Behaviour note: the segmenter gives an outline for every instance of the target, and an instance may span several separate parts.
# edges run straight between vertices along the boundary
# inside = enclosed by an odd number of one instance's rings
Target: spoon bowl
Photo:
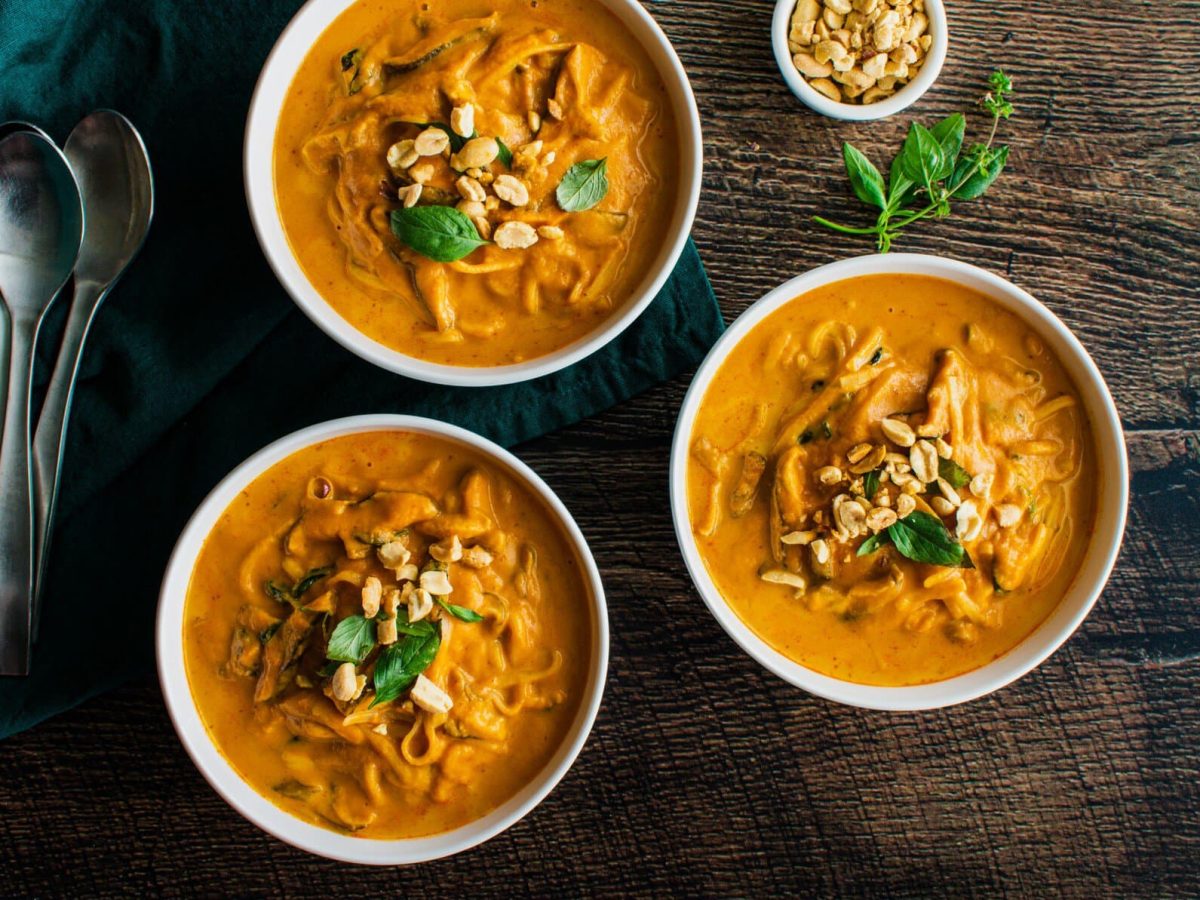
[[[9,321],[9,379],[3,434],[0,444],[0,675],[28,675],[30,658],[31,608],[34,575],[32,489],[30,462],[30,388],[32,377],[32,353],[42,318],[71,273],[78,254],[83,230],[83,210],[78,189],[68,161],[53,143],[37,132],[17,131],[0,140],[0,292]]]

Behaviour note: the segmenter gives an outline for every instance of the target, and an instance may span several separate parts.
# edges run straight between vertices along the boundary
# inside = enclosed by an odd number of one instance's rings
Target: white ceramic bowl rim
[[[932,35],[933,41],[921,69],[916,78],[895,92],[893,96],[873,104],[859,105],[833,101],[815,90],[795,67],[788,43],[791,15],[797,4],[795,0],[777,0],[772,23],[772,44],[777,64],[784,79],[790,89],[799,99],[816,112],[832,118],[853,121],[868,121],[886,118],[902,111],[917,101],[935,82],[945,62],[948,51],[948,22],[943,0],[925,0],[925,12],[929,19],[928,33]]]
[[[253,227],[269,264],[293,300],[314,323],[345,348],[380,367],[421,381],[460,386],[488,386],[512,383],[544,376],[578,362],[612,341],[636,320],[662,289],[675,268],[689,236],[698,205],[702,178],[703,144],[699,112],[687,75],[670,41],[638,0],[600,0],[639,40],[660,72],[677,120],[680,177],[679,194],[657,258],[625,304],[589,334],[556,352],[519,363],[493,367],[472,367],[438,364],[403,354],[368,337],[337,313],[312,285],[294,257],[284,232],[274,194],[273,149],[277,117],[297,68],[317,38],[336,17],[358,0],[307,0],[283,31],[266,61],[253,94],[246,124],[243,163],[246,195]]]
[[[725,332],[701,365],[683,401],[673,438],[670,471],[671,507],[677,539],[694,584],[716,620],[749,655],[785,681],[826,699],[866,708],[901,711],[936,708],[968,701],[1000,689],[1037,667],[1073,634],[1096,602],[1115,563],[1124,531],[1128,498],[1128,465],[1119,415],[1102,376],[1080,342],[1053,313],[1025,291],[973,265],[938,257],[916,254],[866,255],[822,266],[781,285],[750,306]],[[979,669],[939,682],[905,687],[884,687],[852,683],[822,675],[785,657],[752,631],[731,608],[715,586],[696,545],[689,518],[686,477],[691,434],[698,409],[712,379],[734,346],[764,319],[794,299],[814,289],[847,279],[871,274],[910,274],[934,276],[973,288],[1015,314],[1038,333],[1067,370],[1081,396],[1090,419],[1100,470],[1105,473],[1097,503],[1095,527],[1089,549],[1066,595],[1046,620],[1012,650]]]
[[[467,430],[435,420],[411,416],[381,414],[350,417],[317,424],[280,439],[248,458],[215,487],[188,522],[170,558],[161,590],[156,625],[157,669],[167,709],[181,741],[205,779],[240,814],[272,835],[300,849],[332,859],[371,865],[400,865],[418,863],[462,852],[499,834],[533,810],[567,773],[589,736],[602,699],[609,657],[609,631],[605,597],[597,565],[577,524],[559,498],[529,467],[503,448]],[[182,653],[184,599],[198,553],[217,520],[243,488],[272,465],[315,443],[347,435],[374,431],[396,431],[429,434],[464,444],[494,459],[532,489],[559,522],[578,558],[591,594],[592,665],[574,722],[560,747],[535,778],[517,794],[480,819],[445,833],[412,839],[382,840],[351,837],[303,822],[271,803],[247,784],[216,747],[193,702]]]

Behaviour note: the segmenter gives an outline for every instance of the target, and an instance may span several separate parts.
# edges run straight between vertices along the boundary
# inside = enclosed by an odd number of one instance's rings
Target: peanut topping
[[[791,18],[789,45],[794,66],[815,90],[837,102],[869,104],[889,97],[917,75],[932,44],[932,37],[928,34],[929,20],[924,11],[924,0],[805,0],[799,0]]]
[[[529,191],[524,183],[512,175],[503,174],[495,178],[493,189],[497,197],[516,207],[528,205],[530,198]]]
[[[451,113],[450,121],[451,127],[456,134],[464,138],[471,138],[475,131],[475,110],[473,105],[468,103],[454,108]]]
[[[418,183],[414,183],[399,189],[398,197],[405,208],[411,208],[416,205],[420,198],[424,187]]]
[[[509,221],[501,225],[496,229],[494,237],[496,245],[503,249],[526,249],[537,243],[538,235],[534,228],[527,223],[518,221]]]
[[[441,155],[449,146],[450,140],[448,134],[440,128],[430,127],[424,130],[414,139],[413,148],[422,157]]]
[[[454,183],[461,197],[465,200],[482,204],[487,198],[487,192],[477,179],[464,174]]]
[[[891,418],[886,418],[881,421],[881,428],[886,438],[901,447],[910,448],[915,443],[916,435],[912,428],[905,422]]]
[[[420,155],[414,148],[414,140],[402,140],[389,147],[386,158],[390,168],[396,170],[409,168],[419,160]]]
[[[914,475],[922,482],[926,484],[934,482],[938,478],[939,462],[936,450],[933,444],[928,441],[922,440],[914,444],[910,451],[910,463]]]

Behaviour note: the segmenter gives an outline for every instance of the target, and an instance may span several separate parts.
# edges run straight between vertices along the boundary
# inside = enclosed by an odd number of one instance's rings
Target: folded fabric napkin
[[[243,122],[257,73],[273,41],[299,5],[298,0],[178,2],[174,0],[8,0],[0,5],[0,118],[35,120],[61,141],[78,119],[96,107],[116,108],[130,117],[146,138],[157,178],[157,215],[144,251],[102,310],[92,334],[75,398],[60,506],[32,675],[0,681],[0,738],[20,730],[151,668],[157,590],[171,548],[191,512],[217,481],[247,455],[290,431],[329,418],[368,412],[408,412],[452,421],[507,445],[529,439],[601,410],[696,365],[724,326],[696,250],[690,243],[667,286],[638,321],[601,352],[563,372],[524,384],[477,390],[448,388],[410,381],[364,363],[325,337],[295,309],[267,267],[253,235],[243,199],[240,160]],[[63,308],[57,308],[38,356],[42,380],[52,360]]]

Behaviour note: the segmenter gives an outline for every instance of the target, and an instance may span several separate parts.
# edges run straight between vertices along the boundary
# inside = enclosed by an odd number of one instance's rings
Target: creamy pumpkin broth
[[[554,352],[594,330],[630,297],[661,249],[678,189],[676,126],[663,82],[643,48],[614,16],[593,0],[440,0],[435,3],[359,1],[328,28],[303,61],[284,103],[275,138],[274,173],[278,208],[292,251],[314,287],[352,326],[393,350],[438,363],[473,367],[509,364]]]
[[[330,440],[298,452],[260,475],[222,514],[197,558],[186,600],[184,635],[186,670],[196,706],[218,749],[254,789],[285,810],[309,822],[371,838],[404,838],[443,832],[479,818],[523,788],[556,752],[577,711],[591,662],[589,593],[577,558],[544,504],[508,472],[462,445],[423,435],[378,431]]]
[[[1077,392],[1058,361],[1023,321],[973,291],[940,279],[888,274],[842,281],[794,299],[755,327],[733,350],[706,391],[693,428],[688,475],[690,521],[705,564],[718,589],[748,626],[784,656],[826,675],[858,683],[897,686],[932,682],[970,671],[1009,651],[1050,614],[1074,578],[1090,540],[1098,487],[1093,439]]]

